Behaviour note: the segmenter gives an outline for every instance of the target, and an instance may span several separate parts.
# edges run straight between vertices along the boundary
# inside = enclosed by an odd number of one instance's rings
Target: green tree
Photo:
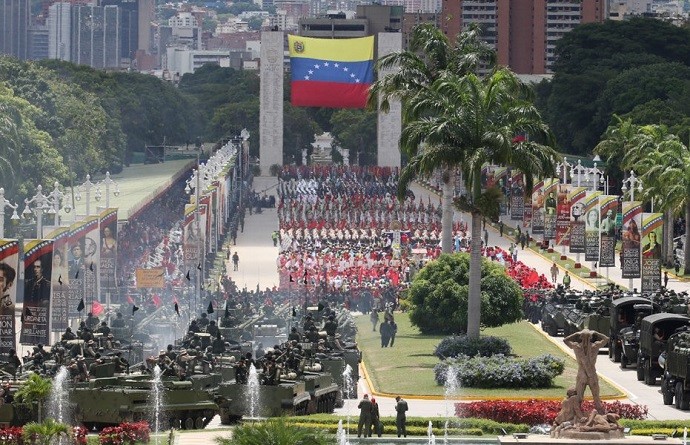
[[[270,419],[265,422],[243,424],[237,427],[233,430],[231,438],[217,437],[215,440],[218,445],[327,445],[334,444],[334,440],[322,432],[290,424],[280,417],[275,419]]]
[[[348,149],[349,153],[350,165],[354,164],[358,159],[360,165],[376,165],[377,159],[377,142],[376,127],[377,123],[376,114],[372,111],[348,109],[335,111],[331,119],[332,127],[332,134],[337,145],[344,149]]]
[[[655,19],[636,18],[624,21],[608,21],[602,24],[588,24],[580,26],[565,35],[558,41],[556,49],[557,59],[553,67],[555,73],[550,88],[539,88],[538,92],[549,95],[540,99],[539,104],[546,104],[543,113],[561,145],[567,152],[586,155],[599,141],[601,135],[609,124],[612,113],[625,114],[635,107],[653,99],[660,98],[673,103],[688,79],[685,67],[690,66],[690,31]],[[664,71],[664,66],[668,66],[679,64],[684,68]],[[654,79],[655,73],[659,74],[667,82]],[[679,102],[673,106],[683,107]],[[636,122],[643,124],[656,122]]]
[[[58,442],[61,437],[68,438],[71,429],[65,424],[57,422],[54,419],[48,418],[41,423],[31,422],[23,426],[22,435],[25,443],[35,445],[50,445]]]
[[[429,263],[415,276],[407,297],[411,304],[410,317],[411,321],[424,334],[436,334],[443,335],[465,333],[468,327],[468,306],[470,271],[470,255],[464,254],[443,254],[436,260]],[[481,323],[483,327],[495,327],[518,321],[522,318],[523,293],[515,281],[508,277],[503,266],[484,260],[480,263],[482,268]]]

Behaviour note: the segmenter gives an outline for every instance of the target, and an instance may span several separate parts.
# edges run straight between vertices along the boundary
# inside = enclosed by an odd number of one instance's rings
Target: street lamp
[[[61,205],[64,200],[66,195],[61,191],[59,183],[55,180],[53,190],[47,195],[49,202],[50,206],[51,206],[47,213],[54,215],[54,226],[59,226],[59,213],[61,209],[64,209],[65,213],[70,213],[72,209],[71,205],[65,204],[63,208]]]
[[[105,208],[110,208],[110,187],[115,185],[115,189],[112,194],[116,197],[120,195],[120,191],[119,186],[116,181],[112,179],[109,172],[106,172],[105,179],[99,182],[97,186],[97,196],[100,195],[100,186],[103,185],[105,186],[105,193],[106,197]]]
[[[562,182],[563,184],[567,184],[567,176],[568,168],[572,167],[574,165],[567,161],[567,157],[564,157],[562,164],[561,162],[560,162],[556,164],[556,171],[560,173],[562,176]]]
[[[630,176],[622,181],[623,185],[622,185],[621,189],[624,195],[629,189],[630,193],[630,201],[634,201],[635,188],[641,193],[643,191],[642,182],[635,174],[633,170],[630,171]]]
[[[577,165],[574,166],[571,170],[571,179],[577,181],[577,187],[581,187],[581,182],[588,169],[582,165],[581,160],[578,160]]]
[[[591,182],[592,186],[592,191],[597,191],[598,189],[598,185],[599,181],[603,178],[601,178],[603,175],[605,173],[597,168],[597,163],[595,162],[593,167],[592,168],[588,170],[589,178]]]
[[[21,214],[27,218],[33,214],[36,216],[36,238],[42,238],[43,214],[52,208],[50,204],[48,196],[43,194],[41,185],[38,185],[36,194],[33,197],[24,199],[25,207]],[[33,209],[29,207],[33,204]]]
[[[201,256],[202,258],[201,245],[200,216],[200,199],[201,175],[199,171],[201,169],[202,165],[198,163],[198,169],[194,169],[192,176],[187,182],[185,188],[185,192],[190,195],[193,187],[195,195],[195,227],[197,250],[197,261],[199,261],[199,265],[201,265]],[[190,317],[195,313],[200,299],[201,281],[201,275],[203,271],[201,267],[197,267],[195,285],[194,306],[194,310],[192,310],[191,298],[189,302],[190,310]],[[193,186],[189,184],[194,184]]]
[[[14,210],[10,219],[13,221],[18,221],[20,218],[17,212],[18,205],[12,203],[4,197],[5,192],[3,188],[0,187],[0,239],[4,238],[5,209],[6,207]]]
[[[80,201],[82,198],[81,192],[85,192],[85,197],[86,217],[90,216],[91,190],[97,185],[90,181],[91,177],[90,174],[87,174],[86,181],[77,187],[77,193],[75,197],[76,201]],[[95,194],[95,198],[97,201],[100,200],[101,195],[100,190],[96,189]],[[75,221],[77,215],[75,210]]]

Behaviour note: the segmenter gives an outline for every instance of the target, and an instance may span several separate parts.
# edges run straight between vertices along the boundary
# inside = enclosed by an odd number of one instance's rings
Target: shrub
[[[464,403],[456,403],[455,408],[455,415],[461,418],[474,417],[488,419],[498,422],[521,423],[530,425],[551,424],[561,409],[561,401],[539,400],[513,401],[506,400],[490,400]],[[617,401],[609,403],[603,402],[605,411],[609,413],[616,413],[624,419],[636,419],[640,420],[646,418],[648,410],[646,406],[627,404]],[[584,401],[581,408],[583,412],[589,412],[594,408],[593,401]]]
[[[215,442],[219,445],[293,445],[298,444],[321,445],[326,445],[331,443],[331,438],[326,436],[326,434],[321,427],[313,423],[307,428],[297,422],[289,423],[284,418],[274,418],[266,421],[254,424],[243,424],[233,429],[231,438],[219,437],[215,437]]]
[[[434,353],[439,359],[453,358],[462,355],[470,357],[481,356],[490,356],[498,354],[508,355],[512,352],[507,340],[497,337],[487,336],[476,338],[469,338],[464,335],[454,335],[443,339],[439,345],[435,349]]]
[[[547,354],[527,359],[511,358],[501,355],[496,355],[489,357],[478,357],[470,358],[462,355],[457,357],[445,360],[434,367],[435,378],[438,385],[445,385],[447,369],[450,365],[454,369],[458,384],[463,387],[491,388],[495,387],[512,388],[536,388],[551,387],[554,377],[563,373],[564,369],[564,360]]]
[[[138,422],[132,423],[126,422],[114,427],[107,427],[102,430],[99,435],[99,441],[101,445],[133,445],[138,442],[143,443],[148,443],[150,439],[150,430],[147,422]]]
[[[269,175],[272,176],[277,176],[281,173],[282,169],[282,166],[279,164],[272,164],[269,168]]]

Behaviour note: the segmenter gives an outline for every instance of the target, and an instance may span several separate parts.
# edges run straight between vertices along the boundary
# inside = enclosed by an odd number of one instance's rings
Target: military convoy
[[[582,292],[559,289],[543,304],[541,318],[542,329],[550,335],[567,335],[585,328],[600,332],[610,337],[608,354],[611,360],[620,363],[621,368],[636,366],[637,379],[648,385],[655,385],[660,378],[663,402],[667,405],[675,404],[676,409],[690,410],[690,331],[689,300],[687,292],[677,293],[670,291],[652,296],[626,294],[619,292]]]
[[[197,356],[184,374],[163,373],[160,383],[163,395],[160,407],[163,425],[182,429],[202,429],[216,416],[220,414],[221,423],[228,424],[250,416],[265,417],[333,412],[334,408],[343,403],[344,371],[349,364],[355,388],[361,356],[354,342],[353,324],[348,312],[342,311],[338,316],[339,332],[338,336],[343,346],[338,350],[320,349],[312,352],[313,343],[299,344],[304,353],[298,373],[281,371],[269,385],[263,377],[260,385],[253,386],[237,379],[236,368],[237,362],[267,347],[284,343],[287,338],[287,327],[297,320],[271,313],[270,317],[256,316],[230,326],[221,326],[220,330],[228,334],[232,332],[240,341],[230,342],[234,347],[213,357],[213,366],[207,365],[203,357]],[[154,384],[152,369],[165,354],[162,350],[157,358],[145,335],[139,341],[129,334],[132,341],[124,357],[138,360],[123,370],[110,358],[96,362],[92,359],[86,359],[91,377],[80,382],[76,379],[68,385],[68,411],[73,420],[91,429],[98,429],[129,421],[150,420],[153,415],[152,395]],[[0,425],[16,425],[25,423],[31,415],[26,408],[7,403],[0,405]],[[213,339],[207,332],[192,333],[197,344],[210,351]],[[181,354],[183,345],[178,341],[170,352]],[[14,393],[22,383],[21,377],[10,385]],[[243,341],[242,336],[250,332],[253,341]],[[356,397],[356,390],[350,388],[348,398]],[[252,408],[250,400],[253,396],[256,406]],[[319,334],[325,338],[325,331]]]

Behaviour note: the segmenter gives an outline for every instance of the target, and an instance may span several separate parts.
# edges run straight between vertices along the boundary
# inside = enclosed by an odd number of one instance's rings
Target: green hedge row
[[[502,423],[490,420],[470,418],[462,419],[457,418],[449,420],[449,434],[456,436],[460,435],[469,436],[495,435],[519,433],[530,431],[528,425],[522,424]],[[670,436],[675,430],[677,438],[681,436],[684,427],[690,428],[690,420],[631,420],[623,419],[619,422],[622,426],[631,428],[631,434],[645,436],[650,436],[654,434],[666,434]],[[338,421],[342,420],[345,427],[347,426],[347,417],[324,414],[314,414],[316,415],[291,417],[286,418],[287,421],[301,426],[324,430],[332,433],[336,433]],[[438,418],[408,417],[406,422],[408,434],[412,436],[427,435],[428,424],[431,419],[434,432],[437,436],[443,436],[446,419]],[[395,417],[382,417],[381,421],[384,426],[384,434],[396,434]],[[358,416],[350,416],[350,434],[356,433]]]

